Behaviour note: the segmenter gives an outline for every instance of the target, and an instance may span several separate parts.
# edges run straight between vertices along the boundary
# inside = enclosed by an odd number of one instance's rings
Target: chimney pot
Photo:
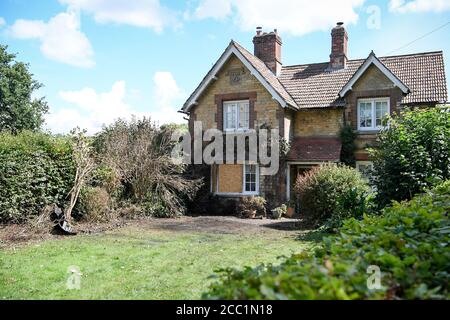
[[[282,42],[281,38],[278,34],[276,28],[273,32],[265,33],[267,32],[262,32],[262,28],[258,26],[256,35],[253,37],[254,49],[254,55],[264,62],[269,69],[277,76],[280,74],[282,65],[281,60],[281,50]]]

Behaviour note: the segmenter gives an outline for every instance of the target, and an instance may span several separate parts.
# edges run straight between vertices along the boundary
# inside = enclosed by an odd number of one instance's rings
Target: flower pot
[[[290,218],[293,217],[293,216],[295,212],[295,208],[293,207],[288,207],[286,213],[286,217]]]

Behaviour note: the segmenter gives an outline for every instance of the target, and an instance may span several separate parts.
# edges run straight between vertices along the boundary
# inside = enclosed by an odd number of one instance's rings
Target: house
[[[342,23],[338,23],[331,31],[331,52],[329,61],[318,63],[283,66],[282,61],[282,40],[277,30],[267,33],[258,28],[253,40],[254,48],[253,54],[236,42],[232,41],[183,106],[181,112],[187,114],[191,131],[195,121],[201,122],[203,129],[214,128],[222,130],[227,134],[245,134],[246,130],[256,129],[266,125],[278,129],[281,137],[290,142],[289,153],[280,159],[278,174],[261,176],[259,163],[218,163],[209,166],[207,180],[210,185],[210,192],[220,199],[254,195],[262,195],[274,206],[292,199],[292,187],[297,175],[314,166],[326,162],[339,162],[341,151],[339,133],[344,124],[350,124],[357,133],[355,157],[357,169],[365,171],[372,165],[366,147],[376,145],[376,135],[386,122],[382,120],[386,115],[395,113],[408,106],[434,106],[448,101],[442,51],[392,56],[378,57],[371,51],[365,59],[348,60],[348,35]]]

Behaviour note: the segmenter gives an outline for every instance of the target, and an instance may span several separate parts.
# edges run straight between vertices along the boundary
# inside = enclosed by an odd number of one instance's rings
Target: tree
[[[35,91],[42,87],[42,84],[35,80],[29,70],[29,65],[15,60],[16,55],[7,52],[7,46],[0,45],[0,131],[6,130],[15,133],[24,130],[29,130],[36,131],[41,127],[44,121],[43,115],[48,112],[48,106],[44,98],[33,98],[32,96]]]
[[[445,106],[427,109],[405,110],[401,115],[391,119],[389,127],[379,133],[379,147],[371,152],[374,159],[373,182],[377,189],[377,201],[380,207],[386,206],[393,200],[409,200],[416,194],[422,192],[425,188],[433,186],[438,182],[449,178],[450,166],[450,106]]]

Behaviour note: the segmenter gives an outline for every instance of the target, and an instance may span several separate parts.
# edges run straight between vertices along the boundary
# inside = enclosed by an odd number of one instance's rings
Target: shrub
[[[349,219],[344,225],[339,235],[325,238],[321,247],[312,254],[304,253],[292,256],[278,265],[263,265],[253,268],[247,267],[243,270],[229,269],[221,270],[216,281],[211,285],[208,293],[204,294],[204,298],[221,299],[431,299],[450,299],[449,286],[450,254],[448,233],[450,226],[448,215],[450,208],[450,180],[440,186],[424,195],[417,196],[410,202],[396,203],[391,207],[384,209],[382,216],[365,216],[363,220]],[[381,272],[381,289],[368,289],[369,274],[367,272],[369,266],[378,266]]]
[[[97,187],[84,187],[81,192],[77,205],[77,213],[81,215],[83,219],[94,222],[107,221],[111,219],[113,215],[111,208],[111,200],[110,196],[107,191],[103,188]]]
[[[0,133],[0,222],[23,222],[32,216],[39,215],[43,208],[53,203],[63,207],[67,196],[72,187],[74,178],[74,164],[72,158],[72,148],[69,140],[62,137],[53,137],[49,134],[28,132],[25,131],[17,135],[13,135],[6,133]]]
[[[333,164],[327,164],[321,166],[315,167],[298,178],[295,185],[295,190],[298,196],[300,205],[300,212],[305,219],[315,224],[322,224],[333,216],[337,217],[343,212],[337,212],[336,208],[338,207],[339,200],[351,192],[354,192],[361,196],[370,190],[366,182],[358,171],[349,167]],[[355,206],[359,204],[355,203],[348,206]]]
[[[243,217],[250,218],[254,217],[257,215],[261,216],[265,216],[266,214],[266,200],[262,197],[257,196],[253,196],[249,197],[242,197],[238,206],[238,211]]]
[[[287,206],[284,204],[282,204],[282,205],[271,210],[272,214],[272,218],[276,219],[280,219],[281,217],[286,215],[287,211]]]
[[[372,150],[372,155],[374,159],[373,182],[378,191],[377,200],[381,208],[387,205],[393,200],[399,201],[410,199],[415,194],[420,192],[436,183],[450,178],[450,107],[437,108],[410,110],[401,113],[400,117],[394,117],[390,122],[390,126],[379,133],[379,146],[376,150]]]
[[[351,125],[346,125],[340,130],[339,137],[342,143],[341,153],[340,158],[341,162],[348,166],[355,167],[356,162],[354,152],[356,149],[355,141],[357,134]]]
[[[135,120],[129,121],[119,120],[102,130],[96,137],[94,144],[102,161],[102,165],[112,171],[114,176],[122,184],[120,200],[128,205],[131,203],[142,207],[142,212],[156,216],[175,216],[184,214],[186,209],[186,199],[192,199],[202,184],[202,180],[194,179],[189,179],[184,176],[186,165],[173,162],[171,156],[175,142],[171,140],[173,131],[178,127],[174,126],[157,127],[150,119]]]

